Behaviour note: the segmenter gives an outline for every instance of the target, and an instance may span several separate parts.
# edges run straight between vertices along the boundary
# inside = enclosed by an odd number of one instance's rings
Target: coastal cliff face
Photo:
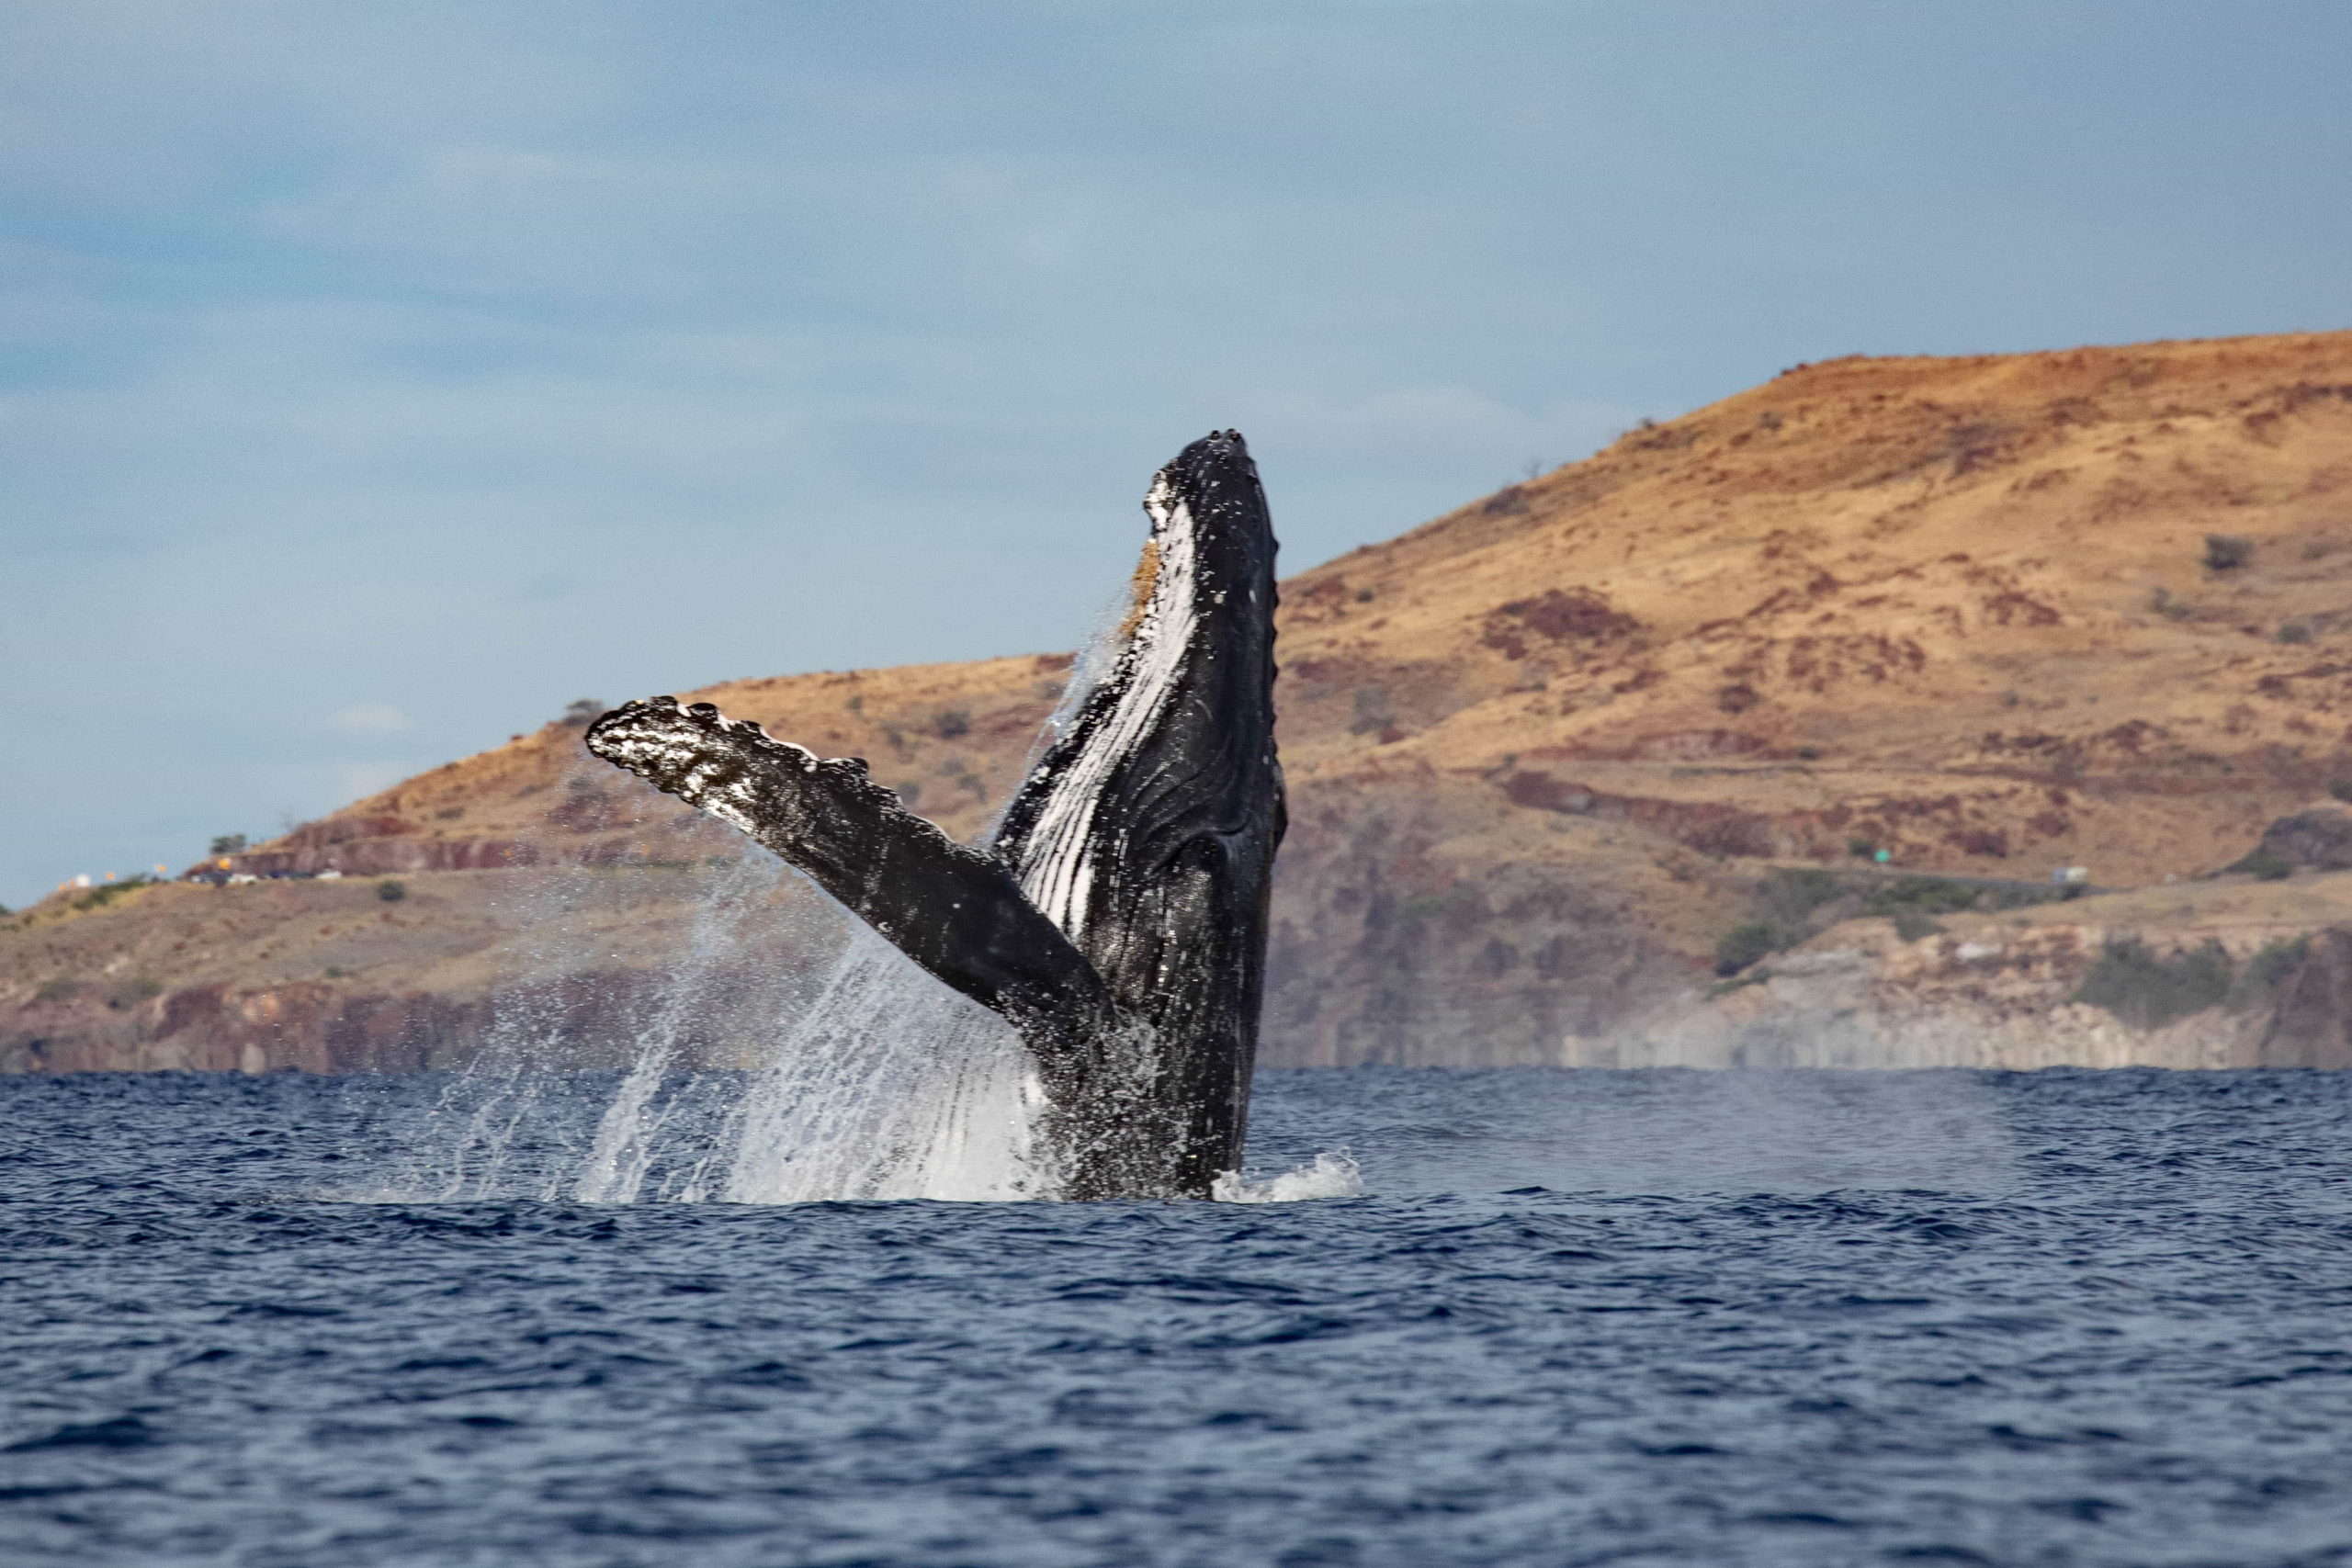
[[[1993,1067],[2025,1071],[2050,1066],[2352,1067],[2352,874],[2302,882],[2286,892],[2233,881],[2154,897],[2124,893],[2006,917],[1978,916],[1939,922],[1944,929],[1909,941],[1888,920],[1841,923],[1800,949],[1773,957],[1619,1039],[1583,1042],[1566,1055],[1580,1065],[1800,1067]]]
[[[1279,700],[1294,820],[1278,874],[1264,1058],[1272,1064],[1850,1060],[1858,1064],[2343,1060],[2346,910],[2319,895],[2252,924],[2213,913],[2251,874],[2201,881],[2267,841],[2300,894],[2352,865],[2327,793],[2352,773],[2352,333],[1948,359],[1845,359],[1799,369],[1283,583]],[[560,723],[406,782],[237,858],[252,874],[342,872],[343,881],[147,889],[81,908],[66,894],[0,925],[0,1067],[397,1067],[452,1062],[531,1019],[587,1058],[628,1050],[682,964],[713,995],[752,995],[834,940],[824,911],[780,886],[772,949],[739,942],[714,969],[687,949],[713,888],[744,877],[738,840],[582,754],[577,728]],[[1069,675],[1067,655],[742,681],[692,694],[826,755],[854,755],[954,834],[974,835],[1010,791]],[[1777,873],[1859,866],[1858,849],[1906,872],[2035,885],[2072,864],[2101,890],[2062,906],[1951,917],[1932,934],[1857,918],[1719,976],[1719,950]],[[2074,998],[2125,938],[2160,957],[2219,942],[2241,969],[2269,950],[2263,989],[2159,1022]],[[714,1007],[696,1054],[725,1060],[758,1019]]]

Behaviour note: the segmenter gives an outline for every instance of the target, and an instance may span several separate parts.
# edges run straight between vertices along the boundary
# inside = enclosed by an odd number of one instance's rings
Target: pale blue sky
[[[729,677],[1071,647],[1126,573],[1148,471],[1205,429],[1238,424],[1260,454],[1292,570],[1371,539],[1801,361],[1852,353],[1962,352],[2352,325],[2352,6],[2328,3],[1702,4],[1668,0],[741,4],[606,0],[266,4],[23,0],[0,11],[0,900],[21,904],[72,874],[187,863],[216,831],[262,833],[543,721],[577,695],[616,700]]]

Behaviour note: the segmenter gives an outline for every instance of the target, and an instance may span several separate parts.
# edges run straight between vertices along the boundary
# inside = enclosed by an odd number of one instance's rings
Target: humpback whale
[[[1271,872],[1286,820],[1272,711],[1275,539],[1256,468],[1237,430],[1196,440],[1155,476],[1143,502],[1149,524],[1130,609],[1105,669],[1043,750],[987,843],[964,845],[900,804],[858,758],[824,759],[707,705],[662,696],[629,703],[601,716],[585,733],[589,750],[742,831],[797,868],[937,979],[1006,1018],[1028,1049],[1047,1106],[1040,1122],[1061,1196],[1073,1199],[1202,1197],[1241,1160],[1261,999]]]

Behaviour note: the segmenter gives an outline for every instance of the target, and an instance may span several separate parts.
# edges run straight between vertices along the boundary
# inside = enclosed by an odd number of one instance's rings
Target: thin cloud
[[[409,714],[395,705],[382,703],[364,703],[345,707],[333,715],[331,722],[335,728],[348,734],[366,736],[396,734],[414,728],[415,722]]]

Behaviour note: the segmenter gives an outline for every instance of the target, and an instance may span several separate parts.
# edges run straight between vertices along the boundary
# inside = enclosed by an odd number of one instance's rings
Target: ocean
[[[1262,1075],[1244,1202],[663,1201],[658,1171],[628,1203],[429,1187],[450,1134],[450,1079],[107,1076],[0,1079],[0,1563],[301,1568],[752,1565],[1276,1565],[1871,1564],[2293,1565],[2352,1562],[2352,1077],[2304,1072],[1755,1073],[1362,1069]],[[618,1080],[583,1076],[541,1096],[509,1152],[541,1177],[576,1156]],[[662,1086],[682,1106],[730,1092],[709,1074]]]

